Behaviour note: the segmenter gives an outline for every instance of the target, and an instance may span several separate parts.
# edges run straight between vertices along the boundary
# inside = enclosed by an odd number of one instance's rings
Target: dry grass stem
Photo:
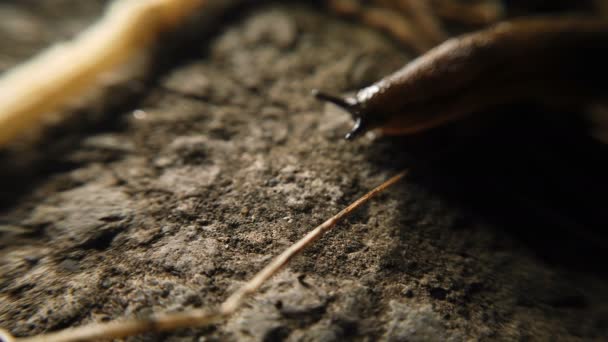
[[[213,310],[194,309],[187,312],[154,315],[146,319],[136,319],[103,323],[95,323],[75,328],[71,328],[56,332],[25,338],[15,338],[6,331],[0,329],[0,337],[5,342],[58,342],[87,341],[101,339],[110,339],[121,338],[147,332],[153,332],[173,330],[186,327],[204,326],[230,316],[238,310],[246,298],[256,293],[267,280],[277,273],[296,256],[331,229],[339,222],[351,213],[374,197],[399,181],[406,175],[407,171],[403,171],[383,183],[355,201],[335,215],[311,231],[276,257],[250,280],[222,303],[219,309]]]
[[[293,258],[308,246],[321,237],[328,231],[334,227],[338,222],[346,217],[353,211],[380,193],[400,180],[406,175],[406,170],[394,176],[363,196],[311,231],[270,262],[267,266],[258,273],[248,282],[227,299],[221,306],[221,313],[230,313],[236,310],[247,296],[256,292],[265,281],[275,274]]]

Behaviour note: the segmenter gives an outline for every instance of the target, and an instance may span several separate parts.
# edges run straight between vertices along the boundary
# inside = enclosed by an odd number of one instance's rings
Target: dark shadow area
[[[513,106],[494,115],[479,116],[487,119],[474,119],[429,131],[421,135],[399,138],[384,138],[369,154],[369,158],[388,168],[411,167],[410,180],[424,186],[455,204],[502,228],[529,247],[530,251],[550,263],[606,274],[604,261],[608,254],[608,211],[605,206],[608,189],[608,147],[590,138],[586,125],[577,114],[548,112],[528,106]],[[389,162],[381,156],[389,154],[397,157]]]

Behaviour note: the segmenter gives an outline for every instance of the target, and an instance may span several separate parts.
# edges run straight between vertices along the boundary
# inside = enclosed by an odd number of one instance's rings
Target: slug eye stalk
[[[332,103],[350,113],[354,121],[354,124],[350,132],[345,135],[345,139],[352,140],[366,131],[368,127],[367,122],[364,118],[361,112],[359,103],[354,98],[350,97],[345,98],[329,94],[314,88],[312,95],[319,100]]]

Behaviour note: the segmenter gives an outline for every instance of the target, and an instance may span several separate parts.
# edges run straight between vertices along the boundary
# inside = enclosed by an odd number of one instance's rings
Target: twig
[[[399,181],[407,174],[407,170],[399,173],[372,190],[311,231],[276,257],[250,280],[222,303],[218,309],[212,310],[196,309],[184,312],[158,315],[154,315],[146,319],[136,319],[103,323],[95,323],[75,328],[70,328],[57,332],[25,338],[15,338],[6,331],[0,330],[0,337],[5,342],[64,342],[119,338],[146,332],[175,330],[179,328],[201,326],[207,325],[229,316],[236,312],[247,297],[255,294],[266,281],[278,272],[292,259],[299,254],[307,247],[320,238],[341,220],[374,197]]]
[[[173,26],[192,13],[194,9],[206,4],[208,0],[115,0],[107,10],[103,18],[70,42],[54,45],[27,62],[9,71],[0,78],[0,147],[8,143],[22,132],[40,121],[46,113],[58,110],[97,82],[100,75],[124,63],[149,44],[159,33]]]
[[[432,5],[438,16],[449,21],[454,21],[462,24],[474,26],[482,26],[494,23],[501,19],[505,14],[505,10],[502,4],[498,1],[488,1],[467,3],[451,0],[434,0]]]
[[[417,33],[423,35],[436,46],[448,38],[448,35],[443,28],[442,24],[429,1],[427,0],[375,0],[376,3],[382,6],[395,9],[401,12],[416,27]]]
[[[386,32],[401,43],[411,48],[417,52],[422,53],[427,51],[436,45],[429,37],[419,32],[417,27],[404,18],[400,13],[385,7],[375,6],[364,6],[355,0],[328,0],[327,4],[331,10],[338,14],[355,18],[369,26]]]
[[[594,3],[600,16],[604,18],[608,19],[608,2],[604,0],[595,0]]]
[[[412,20],[416,23],[416,27],[423,33],[436,45],[441,43],[447,39],[448,35],[443,28],[440,20],[427,0],[398,0],[397,5],[402,11],[406,11],[410,13]]]

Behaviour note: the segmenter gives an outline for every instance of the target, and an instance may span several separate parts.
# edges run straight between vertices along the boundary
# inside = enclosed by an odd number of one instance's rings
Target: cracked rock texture
[[[135,337],[131,340],[222,341],[335,341],[344,339],[402,341],[525,340],[600,340],[608,338],[608,281],[603,264],[606,256],[604,233],[593,228],[605,216],[590,203],[583,211],[563,209],[578,199],[565,190],[585,185],[589,179],[576,173],[572,156],[587,155],[574,147],[550,154],[555,145],[533,135],[519,145],[508,138],[475,140],[468,130],[445,143],[367,137],[351,143],[340,138],[350,125],[350,117],[333,106],[317,103],[309,94],[314,87],[339,93],[350,91],[374,81],[405,63],[413,56],[382,35],[356,23],[340,20],[320,9],[293,4],[265,4],[231,15],[213,35],[183,43],[177,57],[165,50],[164,63],[125,103],[104,107],[102,119],[86,119],[100,109],[82,110],[80,120],[28,151],[5,151],[1,157],[0,288],[0,325],[20,337],[99,321],[217,305],[283,249],[340,209],[405,166],[412,169],[411,176],[356,213],[296,259],[232,318],[209,327]],[[77,32],[99,14],[105,1],[8,1],[0,5],[0,68],[5,69],[47,44]],[[540,195],[557,183],[577,183],[562,191],[565,201],[552,201]],[[591,218],[581,229],[575,223],[580,217]],[[549,177],[555,169],[565,169],[565,174]],[[569,144],[588,151],[586,144]]]

